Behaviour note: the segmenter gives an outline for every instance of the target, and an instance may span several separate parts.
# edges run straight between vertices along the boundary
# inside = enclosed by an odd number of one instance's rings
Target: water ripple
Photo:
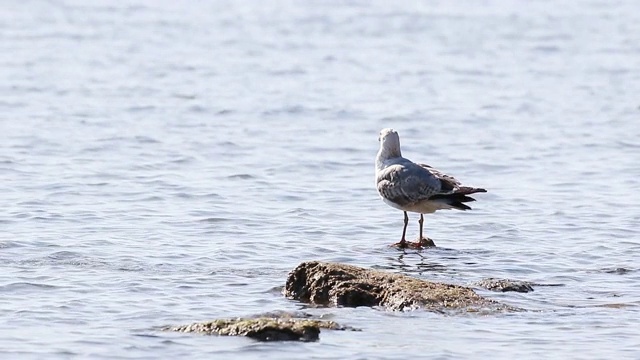
[[[576,347],[592,358],[637,358],[638,267],[638,212],[634,194],[638,192],[638,71],[639,15],[631,1],[557,2],[551,16],[547,2],[532,3],[525,11],[517,1],[465,1],[453,3],[316,2],[287,6],[275,1],[252,4],[205,2],[185,7],[167,1],[147,4],[20,2],[8,2],[0,51],[11,55],[0,60],[2,106],[0,248],[1,311],[0,357],[86,357],[95,358],[190,357],[293,358],[400,358],[425,356],[415,334],[429,334],[429,355],[435,358],[532,358],[544,353],[557,358],[576,358]],[[485,296],[532,311],[484,317],[445,316],[423,312],[393,313],[364,308],[332,308],[328,313],[336,321],[365,329],[357,334],[323,332],[315,344],[257,344],[244,339],[198,337],[157,332],[155,325],[297,310],[320,316],[328,312],[280,296],[288,272],[301,261],[336,261],[466,286],[486,277],[517,279],[535,284],[535,291],[525,294],[478,292]],[[447,170],[466,183],[488,188],[470,212],[444,212],[425,216],[425,231],[439,246],[425,251],[400,251],[386,246],[399,240],[403,214],[379,201],[373,183],[373,164],[379,128],[394,127],[402,134],[403,156]],[[412,213],[407,236],[417,236],[417,217]]]

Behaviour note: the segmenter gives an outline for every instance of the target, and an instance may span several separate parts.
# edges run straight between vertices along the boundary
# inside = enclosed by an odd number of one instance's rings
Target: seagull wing
[[[440,184],[440,190],[439,194],[447,194],[456,192],[461,187],[461,183],[457,179],[452,176],[448,175],[433,167],[429,165],[425,164],[417,164],[431,174]]]
[[[486,192],[486,189],[467,186],[463,186],[457,179],[450,175],[448,175],[428,165],[424,164],[418,164],[423,168],[431,173],[435,177],[440,181],[442,191],[437,195],[458,194],[464,194],[466,195],[479,192]]]
[[[432,173],[425,168],[419,165],[404,159],[402,161],[388,166],[378,172],[377,177],[377,189],[382,197],[398,205],[403,206],[427,199],[436,194],[442,191],[442,182]]]

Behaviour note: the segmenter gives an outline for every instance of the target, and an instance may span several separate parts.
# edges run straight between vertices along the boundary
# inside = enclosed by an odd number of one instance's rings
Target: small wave
[[[618,141],[617,143],[620,147],[627,148],[640,148],[640,144],[636,143],[627,142],[623,141]]]
[[[141,105],[139,106],[132,106],[128,108],[127,107],[127,111],[132,112],[147,112],[151,111],[156,110],[156,106],[150,105],[145,106]]]
[[[207,218],[199,220],[200,222],[211,223],[216,223],[228,221],[232,220],[228,218],[224,218],[210,217],[211,218]]]
[[[151,144],[152,143],[160,143],[160,141],[155,139],[151,137],[145,136],[135,136],[134,139],[135,140],[139,143]]]
[[[282,108],[277,109],[267,110],[262,113],[262,115],[267,116],[271,116],[283,114],[300,114],[305,112],[306,111],[305,107],[298,105],[294,106],[290,106]]]
[[[0,286],[0,292],[8,291],[12,291],[28,289],[55,289],[60,287],[52,285],[39,283],[21,282],[16,282]]]
[[[254,179],[255,177],[255,176],[248,174],[234,174],[236,175],[231,175],[226,178],[231,179],[243,179],[241,180]]]
[[[235,112],[232,110],[227,109],[223,109],[221,110],[220,110],[215,113],[217,116],[221,116],[233,114]]]
[[[0,241],[0,249],[5,249],[12,248],[21,247],[24,246],[19,243],[14,241]],[[6,222],[0,221],[0,224],[5,223],[9,223],[9,221]]]

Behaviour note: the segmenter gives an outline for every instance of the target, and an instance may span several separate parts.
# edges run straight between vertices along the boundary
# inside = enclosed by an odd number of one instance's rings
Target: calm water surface
[[[0,6],[0,285],[0,353],[3,358],[237,358],[254,359],[559,358],[640,358],[640,229],[640,97],[640,4],[635,1],[430,1],[393,4],[381,1],[174,2],[170,1],[9,1]],[[478,292],[530,312],[484,316],[448,316],[423,312],[392,313],[368,308],[309,309],[280,295],[288,271],[304,260],[336,261],[400,272],[425,279],[467,284],[491,276],[545,284],[526,294]],[[402,213],[385,205],[376,195],[373,176],[378,130],[392,126],[400,132],[405,157],[433,165],[472,185],[486,187],[491,192],[479,195],[473,212],[443,212],[425,217],[426,232],[440,247],[428,251],[403,253],[386,246],[400,238]],[[322,332],[319,343],[259,343],[243,338],[208,337],[160,332],[157,327],[221,317],[249,316],[267,311],[302,310],[363,329],[353,333]],[[412,215],[409,234],[417,236],[417,216]]]

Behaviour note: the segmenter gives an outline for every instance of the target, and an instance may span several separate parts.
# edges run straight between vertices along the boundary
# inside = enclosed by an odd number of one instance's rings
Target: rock
[[[162,329],[166,331],[173,331],[189,333],[197,333],[209,335],[244,336],[263,341],[315,341],[319,339],[320,328],[335,330],[357,330],[351,328],[343,327],[332,321],[290,318],[279,318],[262,317],[258,318],[243,318],[214,320],[214,321],[171,327],[171,326]]]
[[[438,312],[449,310],[475,311],[488,310],[492,311],[501,310],[516,310],[516,309],[482,297],[478,295],[471,289],[466,287],[442,283],[426,281],[400,274],[390,273],[337,263],[304,262],[289,273],[284,292],[287,297],[311,304],[354,307],[361,306],[382,306],[392,310],[400,310],[422,308],[426,310]]]
[[[473,284],[476,286],[484,288],[488,290],[502,292],[509,292],[509,291],[525,293],[533,291],[532,283],[520,281],[505,279],[488,278],[481,281]]]
[[[601,270],[605,272],[605,273],[621,275],[624,275],[633,272],[634,270],[627,268],[621,267],[617,267],[615,268],[606,268]]]

